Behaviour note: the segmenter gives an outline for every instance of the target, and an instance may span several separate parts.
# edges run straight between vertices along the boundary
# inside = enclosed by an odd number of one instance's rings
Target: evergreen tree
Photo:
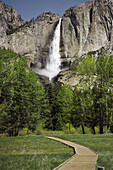
[[[83,95],[81,91],[77,89],[77,88],[76,86],[73,93],[75,94],[73,94],[74,98],[73,96],[74,108],[72,113],[72,117],[71,121],[72,123],[75,128],[81,126],[82,129],[82,133],[85,134],[85,128],[84,130],[85,122],[85,117],[84,108],[82,106],[81,100]]]
[[[47,90],[48,98],[49,105],[50,111],[50,112],[47,116],[46,114],[45,120],[46,118],[45,123],[45,127],[54,131],[55,130],[60,130],[61,128],[61,126],[59,122],[58,115],[58,106],[56,100],[57,100],[56,97],[59,91],[60,86],[61,85],[57,83],[54,85],[50,84]]]
[[[107,123],[107,127],[109,127],[109,116],[110,118],[112,113],[107,110],[111,110],[111,111],[113,110],[109,108],[113,108],[113,106],[111,101],[110,94],[112,93],[113,85],[112,87],[113,79],[113,56],[108,56],[104,54],[101,54],[98,58],[96,63],[97,73],[97,85],[98,89],[97,98],[99,100],[97,100],[99,108],[98,107],[99,114],[99,118],[100,134],[104,133],[103,132],[103,128],[105,124],[106,126],[106,122]],[[106,121],[107,119],[107,122]]]
[[[82,111],[82,112],[84,115],[84,120],[86,123],[86,125],[91,127],[93,132],[94,133],[95,133],[95,129],[94,127],[98,124],[99,124],[100,134],[102,134],[104,125],[107,125],[107,129],[108,128],[110,123],[112,112],[113,105],[112,104],[112,99],[110,96],[112,95],[112,91],[113,87],[112,88],[113,78],[113,56],[107,56],[103,54],[102,54],[96,59],[90,56],[88,56],[81,62],[77,68],[78,73],[81,77],[80,83],[77,86],[78,89],[82,92],[80,96],[80,100]]]
[[[94,108],[94,95],[92,90],[95,82],[96,76],[96,59],[93,57],[89,55],[87,57],[82,60],[77,68],[77,74],[80,75],[81,78],[79,84],[77,86],[79,93],[79,98],[81,110],[81,112],[80,116],[82,121],[81,124],[82,129],[83,133],[85,133],[83,124],[89,127],[91,127],[93,133],[95,134],[95,127],[97,123],[96,118],[97,120],[97,116]]]
[[[63,127],[63,123],[65,125],[67,123],[69,123],[69,133],[70,131],[70,127],[72,114],[74,105],[73,104],[73,91],[71,87],[72,86],[70,86],[66,84],[64,85],[62,85],[60,90],[59,91],[58,95],[57,96],[57,102],[59,109],[59,120],[60,120]]]
[[[2,49],[0,52],[0,62],[2,67],[0,75],[1,77],[0,86],[1,84],[0,91],[0,99],[1,103],[0,116],[1,119],[0,124],[1,126],[0,131],[9,133],[10,136],[17,136],[19,132],[19,130],[23,128],[23,127],[27,127],[28,129],[35,130],[38,122],[43,114],[48,111],[45,96],[45,91],[37,76],[34,72],[30,71],[27,70],[27,62],[25,58],[17,55],[10,50],[6,50],[5,53]]]

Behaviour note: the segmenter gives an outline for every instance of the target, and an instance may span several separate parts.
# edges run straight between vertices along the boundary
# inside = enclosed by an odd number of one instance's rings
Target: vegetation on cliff
[[[29,22],[25,22],[24,24],[15,28],[10,29],[10,25],[8,25],[9,28],[6,32],[7,35],[10,35],[18,31],[20,31],[21,28],[25,27],[28,23]]]

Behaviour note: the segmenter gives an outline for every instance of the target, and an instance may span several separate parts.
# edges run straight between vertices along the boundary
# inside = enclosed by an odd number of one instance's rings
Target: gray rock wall
[[[44,67],[46,63],[46,61],[49,55],[49,50],[50,44],[53,38],[54,31],[59,20],[59,16],[51,13],[45,13],[47,14],[43,14],[33,22],[29,23],[14,33],[8,36],[8,47],[12,49],[16,52],[20,53],[22,55],[26,56],[29,60],[29,66],[30,64],[30,63],[34,64],[35,69],[39,69]]]
[[[35,69],[39,69],[44,67],[46,63],[46,61],[49,55],[49,50],[50,44],[53,38],[54,31],[59,20],[59,16],[51,13],[50,12],[45,14],[45,13],[41,15],[35,20],[31,22],[25,23],[25,21],[21,18],[20,14],[18,17],[16,10],[15,9],[11,7],[6,5],[0,1],[0,47],[4,48],[3,47],[12,49],[13,51],[18,53],[28,58],[28,66],[30,66],[31,62],[34,68],[35,66]]]
[[[98,50],[103,47],[104,47],[112,41],[113,37],[113,10],[113,0],[96,0],[88,2],[87,2],[78,6],[73,7],[67,10],[64,14],[62,18],[62,28],[61,47],[61,51],[62,57],[64,57],[73,58],[73,56],[80,56],[84,54],[89,52]]]
[[[93,0],[74,7],[69,8],[64,14],[62,18],[61,29],[60,49],[61,57],[61,68],[67,67],[71,65],[71,66],[75,65],[72,63],[78,63],[81,56],[93,51],[100,50],[103,46],[109,54],[113,54],[113,0]],[[38,71],[40,69],[45,67],[47,59],[49,55],[49,50],[50,44],[53,38],[54,31],[57,25],[59,20],[59,16],[51,13],[46,13],[41,15],[35,20],[31,22],[27,23],[19,16],[17,14],[16,10],[4,4],[0,0],[0,47],[10,48],[16,52],[28,58],[28,66],[31,67],[34,71]],[[68,79],[66,79],[64,75],[62,77],[63,82],[67,82],[67,80],[71,82],[74,81],[73,75],[71,76],[71,72],[65,71],[65,75],[69,73]],[[72,80],[69,79],[70,76]],[[17,30],[13,29],[17,28]]]
[[[15,9],[11,7],[6,5],[0,0],[0,47],[4,47],[6,48],[8,47],[7,32],[7,31],[11,31],[10,30],[20,26],[21,25],[25,23],[23,19],[22,20],[21,16],[18,16],[16,11]]]
[[[61,55],[61,60],[65,62],[65,57],[68,63],[69,62],[74,60],[74,56],[80,57],[80,56],[89,52],[98,50],[103,47],[107,47],[112,49],[113,31],[113,0],[93,0],[74,7],[68,9],[64,14],[62,18],[61,31],[60,51]],[[0,47],[4,46],[4,47],[13,49],[16,52],[26,56],[29,60],[29,66],[31,61],[40,68],[44,67],[48,56],[50,43],[52,40],[54,31],[59,19],[59,16],[51,13],[42,14],[36,20],[32,22],[27,24],[23,27],[14,33],[7,36],[7,32],[24,24],[25,23],[21,17],[17,15],[16,10],[9,6],[4,5],[0,0],[0,21],[1,19],[0,25],[1,29],[0,30]]]

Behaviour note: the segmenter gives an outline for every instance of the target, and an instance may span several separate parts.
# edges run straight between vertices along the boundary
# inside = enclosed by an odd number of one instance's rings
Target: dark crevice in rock
[[[61,62],[60,70],[61,68],[61,70],[64,69],[69,69],[70,65],[71,65],[71,61],[65,61]]]
[[[74,28],[76,37],[78,38],[79,33],[78,35],[78,32],[77,27],[78,23],[77,25],[77,19],[75,15],[73,16],[72,12],[70,18],[72,24]]]
[[[92,24],[93,16],[93,8],[91,8],[90,13],[90,24]]]
[[[112,26],[112,22],[110,22],[110,21],[104,14],[103,19],[104,17],[104,23],[103,21],[104,25],[105,28],[106,32],[106,34],[109,42],[110,40],[111,42],[111,34]]]
[[[63,38],[62,33],[62,21],[61,21],[60,34],[60,48],[63,48],[64,46]]]
[[[43,58],[41,58],[42,69],[46,67],[47,61],[45,57]]]
[[[89,23],[90,21],[89,29],[89,33],[91,30],[93,19],[93,7],[92,7],[89,12]]]
[[[109,5],[108,7],[109,11],[109,14],[112,20],[113,20],[113,14],[111,9]]]
[[[30,66],[30,68],[33,69],[37,67],[37,63],[32,63],[31,61]]]
[[[113,14],[111,9],[108,5],[109,12],[108,10],[109,14],[110,18],[109,16],[110,23],[110,27],[109,36],[109,41],[111,41],[112,28],[113,26],[112,22],[113,18]]]

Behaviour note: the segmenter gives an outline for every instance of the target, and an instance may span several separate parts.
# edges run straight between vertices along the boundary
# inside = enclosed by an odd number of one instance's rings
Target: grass
[[[46,138],[42,136],[27,136],[23,137],[15,137],[9,138],[11,137],[6,137],[0,138],[0,169],[3,170],[21,170],[19,169],[26,170],[31,170],[29,169],[36,170],[48,170],[53,169],[73,155],[73,151],[71,148],[67,147],[59,142],[54,141]],[[106,170],[113,170],[113,134],[95,135],[85,135],[79,134],[81,135],[73,134],[61,134],[63,133],[52,135],[55,134],[51,132],[52,136],[58,137],[67,140],[86,146],[92,149],[96,152],[98,153],[98,159],[97,166],[101,166],[105,167]]]
[[[86,146],[92,149],[96,152],[98,153],[98,157],[97,166],[101,166],[105,167],[106,170],[113,170],[113,134],[106,134],[102,135],[55,135],[55,137],[57,137],[67,140],[80,144],[84,146]]]
[[[63,162],[73,155],[73,150],[70,148],[66,146],[61,143],[48,139],[42,136],[28,136],[24,137],[6,137],[0,138],[0,169],[3,170],[28,170],[38,170],[48,170],[52,169],[56,167]]]

